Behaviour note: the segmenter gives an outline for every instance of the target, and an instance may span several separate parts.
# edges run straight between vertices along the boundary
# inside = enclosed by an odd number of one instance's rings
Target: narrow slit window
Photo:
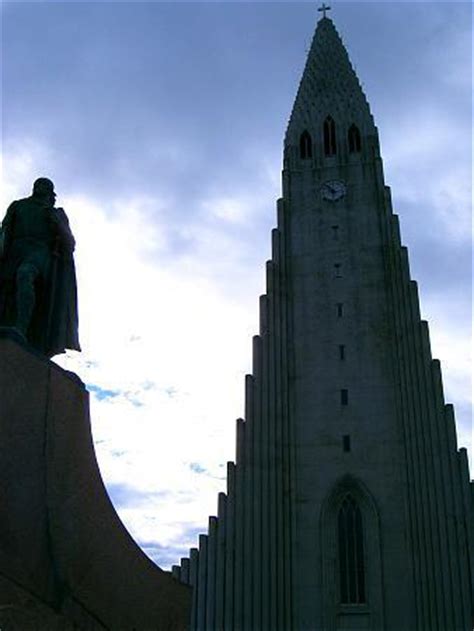
[[[358,128],[355,124],[352,124],[348,131],[348,135],[349,153],[359,153],[361,150],[361,136],[360,132]]]
[[[339,238],[339,227],[338,225],[335,225],[331,226],[333,233],[333,240],[338,240]]]
[[[337,303],[336,308],[337,306],[337,317],[339,318],[343,317],[343,303]]]
[[[324,152],[325,156],[331,156],[336,154],[336,134],[335,123],[332,117],[328,116],[325,120],[323,124],[323,130]]]
[[[362,604],[366,602],[363,530],[362,514],[352,495],[347,494],[339,507],[337,527],[338,531],[339,582],[341,604]]]
[[[341,360],[345,360],[346,356],[345,345],[339,345],[338,350],[339,348],[339,359]]]
[[[312,157],[312,140],[309,133],[306,129],[300,136],[300,159],[308,159]]]
[[[334,266],[334,272],[335,278],[342,278],[342,265],[339,263],[335,263]]]
[[[346,389],[341,389],[340,392],[340,397],[341,405],[348,405],[349,396],[348,395],[348,390]]]
[[[343,438],[343,451],[346,452],[350,452],[351,450],[351,446],[350,435],[344,435]]]

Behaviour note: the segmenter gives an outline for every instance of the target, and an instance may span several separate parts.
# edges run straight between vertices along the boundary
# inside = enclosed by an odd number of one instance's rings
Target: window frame
[[[361,480],[347,473],[337,480],[327,494],[321,506],[319,529],[321,556],[321,608],[323,619],[323,627],[329,631],[336,631],[338,618],[342,615],[360,615],[369,616],[369,629],[380,629],[384,627],[383,581],[379,511],[372,496]],[[344,498],[349,493],[354,497],[361,511],[364,526],[363,531],[366,602],[359,604],[347,604],[339,602],[339,576],[337,570],[338,559],[337,524],[338,512]]]

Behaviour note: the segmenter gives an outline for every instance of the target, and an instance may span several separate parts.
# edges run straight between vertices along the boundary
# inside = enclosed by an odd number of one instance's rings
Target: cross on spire
[[[318,7],[318,12],[323,12],[323,16],[325,19],[326,15],[326,12],[331,9],[331,7],[326,5],[325,5],[324,1],[322,5],[319,9]]]

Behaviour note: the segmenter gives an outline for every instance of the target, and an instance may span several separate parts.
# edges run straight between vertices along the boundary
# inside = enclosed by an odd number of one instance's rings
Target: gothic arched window
[[[329,491],[321,507],[320,528],[322,558],[321,571],[323,628],[328,629],[338,629],[341,615],[347,622],[347,628],[357,628],[364,616],[370,620],[366,628],[377,629],[384,629],[384,604],[383,600],[384,584],[382,573],[380,522],[377,506],[369,491],[362,482],[349,475],[343,475]],[[344,443],[347,437],[351,452],[356,445],[349,443],[353,437],[342,436]]]
[[[337,518],[339,571],[340,604],[361,604],[366,602],[365,575],[362,514],[360,509],[352,495],[350,493],[345,496],[340,505]]]
[[[352,124],[348,131],[348,135],[349,153],[359,153],[361,150],[361,137],[360,132],[358,128],[355,124]]]
[[[336,154],[336,134],[335,123],[331,116],[328,116],[325,120],[323,126],[324,150],[324,154],[327,156],[331,156]]]
[[[300,159],[307,159],[312,157],[312,140],[310,135],[306,129],[300,136]]]

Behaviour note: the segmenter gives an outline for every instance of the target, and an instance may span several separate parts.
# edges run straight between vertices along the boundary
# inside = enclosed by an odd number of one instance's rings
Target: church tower
[[[173,569],[176,577],[194,586],[193,631],[338,631],[356,629],[379,631],[469,631],[472,627],[472,515],[473,487],[470,483],[466,450],[457,448],[453,407],[444,402],[439,362],[431,357],[427,323],[420,319],[416,282],[410,278],[407,251],[401,244],[397,216],[392,213],[389,188],[385,185],[376,127],[366,99],[333,22],[325,15],[318,23],[285,137],[282,199],[278,200],[278,223],[272,234],[272,258],[267,264],[267,290],[260,300],[260,334],[253,339],[253,371],[246,378],[245,420],[237,420],[237,462],[228,464],[227,493],[219,496],[217,517],[210,517],[208,534],[200,536],[199,549]]]

